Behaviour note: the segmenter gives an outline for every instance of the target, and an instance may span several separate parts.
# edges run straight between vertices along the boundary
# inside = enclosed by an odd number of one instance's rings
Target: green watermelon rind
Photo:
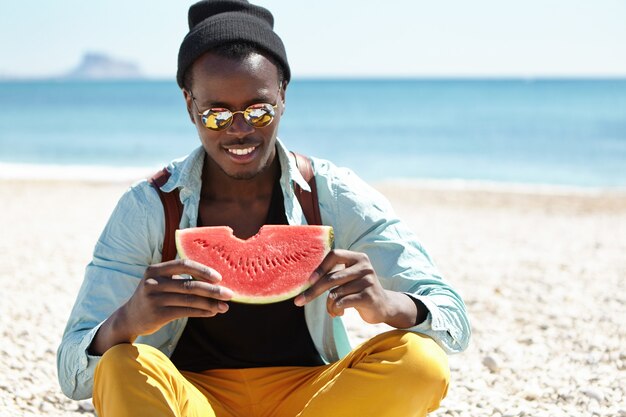
[[[296,296],[312,286],[308,283],[287,293],[280,294],[275,296],[260,296],[256,297],[252,296],[240,296],[236,294],[230,301],[246,304],[268,304],[275,303],[287,300]]]
[[[311,282],[308,282],[301,286],[293,289],[288,292],[275,295],[276,296],[259,296],[239,295],[234,289],[235,296],[229,301],[246,304],[269,304],[284,301],[294,297],[298,295],[312,286]],[[333,246],[334,242],[334,229],[330,226],[322,226],[328,229],[328,238],[325,243],[324,248],[324,256],[329,253]],[[181,259],[188,259],[182,248],[180,240],[181,233],[189,229],[180,229],[175,231],[175,240],[178,254]]]

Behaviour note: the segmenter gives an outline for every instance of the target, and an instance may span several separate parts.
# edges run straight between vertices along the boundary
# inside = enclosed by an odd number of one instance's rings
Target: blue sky
[[[535,77],[626,76],[626,0],[535,0],[517,1],[495,0],[442,0],[438,1],[410,0],[375,1],[371,0],[319,0],[306,2],[293,0],[261,0],[254,2],[269,8],[275,14],[276,30],[285,41],[294,77],[405,77],[422,76]],[[187,30],[186,21],[187,8],[195,1],[179,0],[110,0],[99,2],[80,0],[33,0],[28,2],[4,1],[0,7],[0,76],[44,77],[60,74],[77,65],[85,51],[102,52],[117,58],[136,62],[147,76],[158,78],[172,78],[175,72],[178,46]]]

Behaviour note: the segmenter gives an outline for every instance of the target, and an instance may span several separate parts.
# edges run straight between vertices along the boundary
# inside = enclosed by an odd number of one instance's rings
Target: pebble
[[[79,402],[79,408],[84,411],[92,412],[94,411],[94,407],[92,401],[90,400],[83,400]]]
[[[24,389],[19,389],[15,391],[15,397],[19,398],[23,400],[29,400],[33,398],[33,394],[31,391]]]
[[[597,401],[600,403],[604,400],[604,394],[599,390],[593,387],[585,387],[580,390],[580,391],[588,397]]]
[[[77,402],[73,401],[69,401],[65,403],[64,408],[65,410],[70,411],[77,411],[79,410],[79,406]]]
[[[51,415],[56,409],[53,404],[52,404],[48,402],[42,402],[39,407],[39,410],[45,415]]]
[[[482,362],[491,372],[495,372],[499,371],[500,367],[498,361],[494,356],[488,355],[483,358]]]
[[[533,401],[539,399],[542,395],[542,391],[538,388],[528,388],[524,393],[524,398],[529,401]]]

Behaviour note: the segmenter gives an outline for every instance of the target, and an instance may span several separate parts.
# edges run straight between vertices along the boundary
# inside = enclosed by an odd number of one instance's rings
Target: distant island
[[[144,77],[139,68],[135,63],[115,59],[104,54],[91,52],[85,54],[79,64],[74,69],[58,78],[67,79],[90,80],[121,79],[142,79]]]

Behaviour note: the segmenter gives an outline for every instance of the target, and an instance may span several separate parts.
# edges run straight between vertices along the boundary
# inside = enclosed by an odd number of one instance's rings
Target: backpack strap
[[[152,176],[148,181],[156,190],[162,202],[165,216],[165,231],[162,250],[162,262],[174,260],[177,253],[175,241],[175,230],[178,229],[182,215],[183,207],[179,197],[179,192],[178,188],[166,193],[159,188],[166,183],[170,176],[170,172],[164,168]]]
[[[165,231],[162,250],[162,262],[173,260],[175,259],[177,252],[175,241],[175,230],[178,229],[183,210],[183,206],[179,197],[179,191],[177,188],[169,192],[164,192],[159,188],[167,182],[171,174],[165,167],[162,170],[154,174],[148,181],[156,190],[162,202],[165,216]],[[298,169],[311,188],[311,192],[306,192],[298,185],[294,183],[294,192],[303,210],[306,220],[309,225],[322,225],[316,184],[313,170],[310,158],[292,151]]]
[[[321,217],[319,207],[319,203],[314,173],[310,158],[294,152],[291,152],[295,159],[296,165],[307,183],[310,185],[311,192],[304,191],[299,185],[294,183],[294,191],[301,206],[306,219],[309,225],[322,225]]]

